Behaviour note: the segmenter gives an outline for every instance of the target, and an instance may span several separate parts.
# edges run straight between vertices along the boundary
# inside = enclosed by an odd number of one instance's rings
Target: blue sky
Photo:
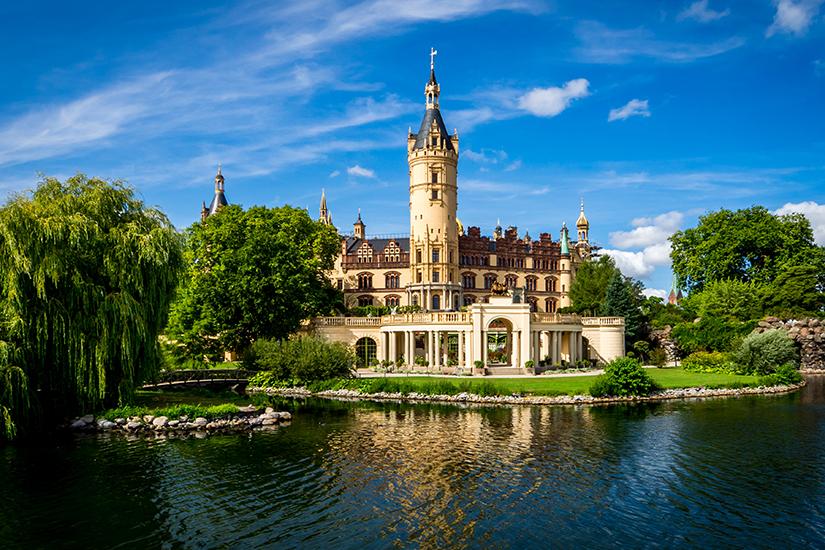
[[[624,273],[642,279],[652,293],[663,293],[670,285],[667,237],[676,230],[694,226],[703,212],[761,205],[779,213],[802,211],[813,221],[819,244],[825,244],[825,10],[821,0],[622,2],[507,1],[221,2],[210,1],[146,2],[9,2],[0,6],[5,32],[0,63],[7,84],[0,89],[0,196],[34,186],[40,173],[64,179],[76,173],[129,181],[182,228],[197,220],[202,202],[211,200],[218,163],[222,163],[230,203],[305,206],[316,217],[322,187],[337,227],[348,232],[360,209],[369,234],[409,232],[406,132],[420,125],[432,46],[445,124],[460,133],[459,216],[465,226],[477,225],[490,235],[498,219],[534,236],[549,231],[557,238],[563,221],[574,225],[582,196],[594,239],[618,259]]]

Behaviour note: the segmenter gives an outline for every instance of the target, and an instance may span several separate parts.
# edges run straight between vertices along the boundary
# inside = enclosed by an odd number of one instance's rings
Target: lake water
[[[294,412],[293,423],[268,432],[182,440],[134,440],[108,435],[71,435],[0,450],[0,549],[33,549],[466,548],[825,548],[825,376],[810,377],[808,388],[797,394],[605,407],[471,407],[283,400],[278,407]]]

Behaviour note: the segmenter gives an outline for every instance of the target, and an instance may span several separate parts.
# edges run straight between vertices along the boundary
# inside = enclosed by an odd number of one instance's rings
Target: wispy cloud
[[[374,178],[377,176],[373,170],[363,168],[356,164],[355,166],[347,168],[347,173],[350,175],[370,178]]]
[[[720,12],[715,11],[708,8],[708,0],[699,0],[677,15],[676,19],[679,21],[686,19],[692,19],[701,23],[708,23],[722,18],[730,14],[730,9]]]
[[[745,39],[740,37],[732,37],[721,42],[705,44],[674,42],[656,39],[651,31],[641,28],[621,30],[612,29],[597,21],[586,21],[578,24],[575,33],[582,45],[575,50],[579,61],[594,63],[623,64],[631,61],[635,58],[649,58],[664,62],[679,63],[689,62],[723,53],[739,47],[745,43]]]
[[[774,3],[777,9],[772,25],[766,31],[766,37],[770,37],[777,33],[784,34],[792,34],[795,36],[800,36],[806,34],[811,24],[813,19],[818,13],[823,0],[802,0],[798,2],[794,2],[791,0],[776,0]]]
[[[617,249],[603,250],[616,260],[618,266],[626,276],[646,279],[653,275],[657,266],[671,266],[670,254],[671,248],[668,239],[673,233],[681,227],[685,216],[676,210],[653,217],[634,219],[631,223],[635,228],[630,231],[618,231],[610,233],[610,244]],[[638,249],[642,251],[632,251],[626,249]]]
[[[610,110],[608,118],[608,122],[616,120],[625,120],[629,117],[639,115],[646,117],[650,117],[650,112],[648,108],[648,100],[641,101],[637,99],[633,99],[624,106],[620,108]]]

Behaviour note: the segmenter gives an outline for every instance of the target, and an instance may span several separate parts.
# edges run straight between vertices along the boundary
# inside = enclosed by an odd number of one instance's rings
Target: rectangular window
[[[434,189],[432,191],[432,200],[437,200],[438,198],[438,190]]]
[[[439,250],[433,250],[432,253],[432,262],[434,263],[438,263],[439,261]]]
[[[433,171],[431,175],[431,179],[432,183],[438,183],[438,173],[435,171]],[[433,198],[437,198],[437,194],[436,196],[435,194]]]
[[[422,263],[422,254],[421,250],[417,250],[416,253],[417,263]]]
[[[439,271],[433,271],[432,276],[432,281],[435,282],[439,282]]]

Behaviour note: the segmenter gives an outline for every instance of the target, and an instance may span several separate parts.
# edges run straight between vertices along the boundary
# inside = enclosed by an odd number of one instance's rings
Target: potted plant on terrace
[[[476,360],[475,362],[474,360],[474,374],[484,376],[486,373],[484,362],[480,360]]]
[[[531,360],[527,360],[524,365],[525,373],[529,375],[535,375],[535,362]]]

